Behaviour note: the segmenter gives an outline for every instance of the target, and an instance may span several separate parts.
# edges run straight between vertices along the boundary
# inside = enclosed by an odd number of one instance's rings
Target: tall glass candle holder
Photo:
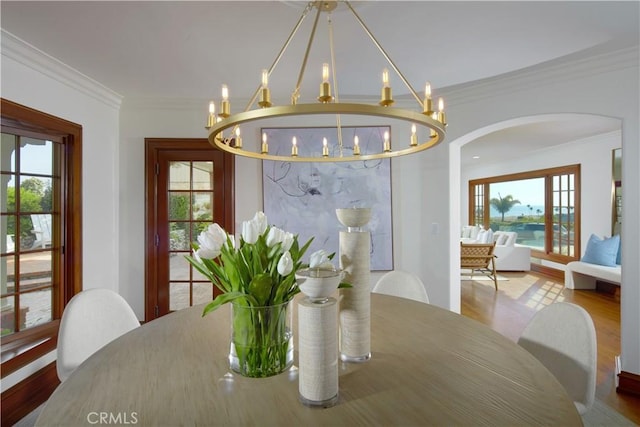
[[[370,221],[372,211],[368,208],[345,208],[336,210],[337,217],[342,224],[347,227],[347,231],[340,231],[339,242],[339,252],[340,268],[345,272],[345,281],[350,283],[353,287],[340,290],[341,298],[339,314],[340,322],[340,358],[346,362],[363,362],[369,360],[371,356],[370,341],[370,255],[371,239],[370,232],[362,228]]]

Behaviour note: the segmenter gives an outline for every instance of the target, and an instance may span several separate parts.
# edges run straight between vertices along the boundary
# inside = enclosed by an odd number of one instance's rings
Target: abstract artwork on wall
[[[351,162],[301,162],[263,161],[263,193],[264,211],[271,224],[299,235],[301,242],[305,242],[311,237],[315,237],[307,255],[319,249],[323,249],[338,253],[339,231],[343,229],[335,214],[335,208],[358,207],[369,207],[372,211],[372,216],[367,228],[371,233],[371,270],[393,270],[390,164],[390,159]],[[312,128],[263,128],[261,132],[266,133],[271,154],[287,155],[291,154],[292,138],[296,137],[300,156],[318,155],[322,152],[323,138],[326,138],[330,156],[339,156],[338,129],[329,127]],[[385,131],[390,133],[390,126],[369,127],[342,127],[343,150],[353,151],[354,136],[358,136],[361,154],[382,150]],[[337,257],[333,265],[338,266]],[[309,151],[312,146],[315,153]]]

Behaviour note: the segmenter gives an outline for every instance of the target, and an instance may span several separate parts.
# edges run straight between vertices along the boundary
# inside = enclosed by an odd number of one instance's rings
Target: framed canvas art
[[[339,245],[339,231],[345,229],[336,218],[335,208],[360,207],[372,208],[372,216],[367,228],[371,233],[371,270],[393,270],[393,258],[391,204],[390,159],[365,161],[343,162],[301,162],[263,161],[263,189],[264,211],[270,223],[300,236],[301,243],[315,237],[308,254],[320,249],[338,253]],[[330,127],[312,128],[263,128],[262,132],[267,135],[270,154],[290,155],[292,148],[292,138],[296,137],[299,156],[313,155],[312,150],[322,153],[325,137],[330,157],[339,155],[338,129]],[[358,136],[361,153],[365,154],[371,151],[381,151],[385,132],[390,132],[390,126],[370,127],[342,127],[342,149],[352,151],[354,146],[354,137]],[[337,257],[334,264],[338,266]]]

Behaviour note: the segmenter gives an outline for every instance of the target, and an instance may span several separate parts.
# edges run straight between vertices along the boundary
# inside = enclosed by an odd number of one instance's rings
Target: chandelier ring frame
[[[409,110],[357,103],[313,103],[311,104],[299,104],[283,106],[276,106],[237,113],[220,120],[208,128],[209,132],[208,141],[214,146],[226,152],[237,155],[264,160],[307,162],[336,162],[374,160],[395,157],[419,152],[433,147],[443,141],[445,136],[445,125],[425,114]],[[242,148],[237,148],[230,144],[230,139],[223,138],[223,130],[236,127],[241,124],[266,119],[271,119],[281,117],[313,114],[320,115],[338,114],[383,117],[400,120],[423,126],[431,130],[431,137],[426,141],[413,146],[407,145],[406,148],[385,152],[370,154],[330,157],[296,157],[284,155],[275,155],[249,151]]]

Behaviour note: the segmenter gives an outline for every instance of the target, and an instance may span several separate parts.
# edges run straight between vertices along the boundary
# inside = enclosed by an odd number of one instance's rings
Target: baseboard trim
[[[640,375],[635,374],[624,371],[621,371],[618,375],[618,385],[616,388],[616,392],[620,393],[624,393],[636,395],[640,396]]]
[[[531,271],[533,271],[548,276],[564,283],[564,271],[549,267],[538,264],[532,263],[531,266]]]
[[[1,394],[1,427],[12,426],[39,406],[46,401],[60,383],[57,375],[55,362],[52,362],[46,366]]]

